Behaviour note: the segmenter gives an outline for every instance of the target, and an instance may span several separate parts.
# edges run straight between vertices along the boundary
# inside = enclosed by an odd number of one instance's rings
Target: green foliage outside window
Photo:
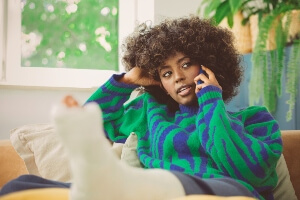
[[[79,69],[93,69],[118,70],[118,0],[21,0],[22,12],[22,62],[22,66],[28,67],[74,68]]]

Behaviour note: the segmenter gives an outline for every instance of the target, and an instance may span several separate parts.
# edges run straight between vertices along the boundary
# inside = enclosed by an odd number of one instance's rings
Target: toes
[[[79,107],[79,105],[76,99],[69,95],[68,95],[64,97],[62,101],[65,106],[70,107]]]

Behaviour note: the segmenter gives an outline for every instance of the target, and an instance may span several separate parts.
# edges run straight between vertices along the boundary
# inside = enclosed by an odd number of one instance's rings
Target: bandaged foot
[[[99,199],[120,200],[149,199],[153,200],[158,199],[169,199],[184,196],[184,190],[179,180],[171,173],[165,170],[159,169],[150,169],[148,170],[130,167],[119,161],[116,155],[113,151],[110,144],[106,138],[103,128],[102,113],[99,107],[96,103],[90,103],[80,108],[74,98],[67,96],[61,104],[55,107],[53,113],[53,117],[55,128],[67,150],[69,156],[73,179],[70,196],[72,200],[95,200]]]

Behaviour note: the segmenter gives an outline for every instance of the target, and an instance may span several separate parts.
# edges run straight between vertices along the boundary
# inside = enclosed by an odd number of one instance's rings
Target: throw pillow
[[[54,128],[51,124],[34,124],[32,125],[25,125],[18,128],[12,130],[10,134],[10,139],[14,148],[20,156],[24,161],[29,174],[40,176],[48,179],[65,182],[71,182],[71,177],[69,163],[68,159],[63,146],[60,141],[57,134],[55,133]]]
[[[71,176],[69,162],[67,155],[61,142],[58,135],[55,133],[53,125],[49,124],[33,124],[31,125],[25,125],[11,130],[10,139],[13,146],[19,155],[24,161],[29,174],[40,176],[44,178],[58,181],[67,182],[71,182]],[[132,132],[124,144],[114,143],[112,148],[121,160],[131,166],[138,167],[142,166],[139,161],[136,150],[137,142],[137,136]]]
[[[143,167],[138,157],[136,149],[137,149],[137,135],[133,132],[132,132],[127,139],[123,147],[121,155],[121,161],[122,161],[133,167],[143,168]]]
[[[296,194],[290,179],[290,176],[285,159],[283,155],[282,154],[280,158],[278,161],[276,168],[276,170],[278,178],[278,182],[276,187],[273,191],[274,197],[275,200],[281,200],[286,199],[293,200],[297,200]]]

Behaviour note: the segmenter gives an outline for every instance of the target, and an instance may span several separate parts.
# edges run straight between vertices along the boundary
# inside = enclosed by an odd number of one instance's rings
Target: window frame
[[[6,1],[0,1],[0,82],[4,81],[5,79],[4,73],[5,73],[4,69],[5,61],[5,52],[6,54],[5,48],[6,50],[5,40],[6,36],[5,35],[5,27],[6,15],[5,11],[7,10],[3,9],[6,7]]]
[[[98,87],[110,78],[112,74],[124,72],[124,67],[121,62],[120,55],[118,60],[119,66],[119,71],[107,70],[79,69],[57,68],[29,67],[22,67],[21,64],[21,15],[21,0],[4,0],[0,2],[0,15],[2,15],[0,22],[0,35],[0,56],[1,66],[0,74],[2,78],[0,81],[0,85],[27,86],[52,87],[89,88]],[[146,19],[154,21],[154,0],[119,0],[119,8],[118,12],[119,18],[119,56],[120,54],[120,47],[125,36],[132,32],[137,22],[142,21]],[[143,12],[138,11],[143,8]],[[144,12],[146,7],[148,11]]]

